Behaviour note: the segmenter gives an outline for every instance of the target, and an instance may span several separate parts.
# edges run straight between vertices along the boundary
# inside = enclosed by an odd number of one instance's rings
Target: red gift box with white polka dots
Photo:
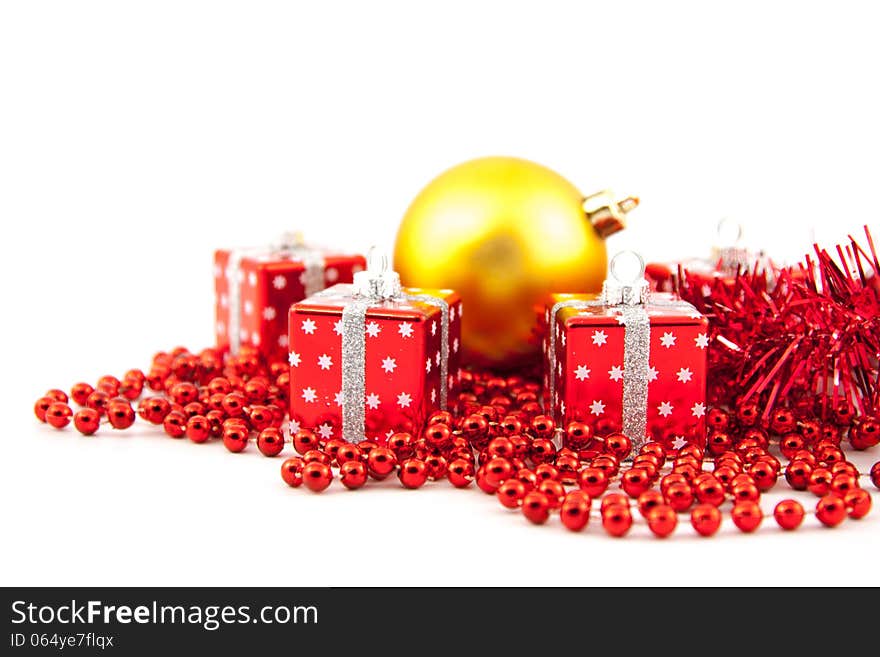
[[[273,248],[260,253],[250,252],[241,258],[235,273],[229,267],[232,250],[217,250],[215,254],[214,275],[216,295],[216,337],[218,348],[230,348],[230,313],[238,311],[240,344],[255,346],[270,360],[286,360],[288,352],[288,308],[306,297],[306,263],[301,258]],[[323,261],[324,284],[319,287],[352,281],[354,273],[363,270],[366,264],[363,256],[327,253],[322,255]],[[238,309],[232,308],[234,300],[230,299],[230,276],[237,276],[240,293]]]
[[[440,408],[441,386],[445,386],[449,401],[460,377],[459,358],[461,334],[461,300],[453,291],[403,288],[404,294],[437,296],[447,302],[449,315],[447,381],[440,381],[442,314],[440,307],[417,301],[377,301],[366,310],[364,367],[365,379],[365,437],[383,444],[395,431],[419,432],[430,413]],[[342,409],[342,311],[346,301],[353,298],[351,286],[339,285],[324,292],[329,296],[315,296],[293,305],[290,310],[289,329],[291,377],[290,401],[291,433],[303,428],[313,429],[323,438],[341,437]]]
[[[625,330],[620,309],[614,306],[597,305],[584,308],[561,307],[554,319],[549,317],[550,305],[545,319],[555,332],[556,392],[553,408],[554,419],[563,426],[572,421],[582,421],[592,426],[596,435],[601,436],[622,430],[624,373],[624,342]],[[645,307],[650,324],[648,368],[647,438],[676,449],[688,443],[705,445],[706,379],[706,353],[709,342],[706,319],[688,303],[672,301],[671,295],[656,295],[663,298],[659,304],[648,301]],[[545,388],[548,384],[550,360],[545,357]],[[549,339],[545,339],[545,350],[549,348]]]

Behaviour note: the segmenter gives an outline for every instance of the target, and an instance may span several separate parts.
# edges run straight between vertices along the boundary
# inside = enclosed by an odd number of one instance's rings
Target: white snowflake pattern
[[[365,405],[371,409],[377,409],[381,402],[380,397],[374,393],[370,393],[366,398]]]
[[[343,321],[340,319],[334,323],[334,332],[338,335],[343,335]]]
[[[411,323],[407,322],[401,322],[398,329],[399,334],[404,338],[412,337],[413,333],[413,328]]]
[[[290,420],[288,423],[288,430],[290,435],[294,435],[299,431],[301,427],[301,423],[296,420]]]
[[[302,320],[301,327],[304,333],[311,335],[315,333],[316,327],[316,323],[311,319]]]
[[[654,366],[650,366],[648,370],[648,381],[649,383],[654,381],[658,378],[659,374],[658,370]]]
[[[220,307],[224,309],[228,307],[228,296],[225,294],[221,294],[219,300]]]
[[[603,414],[605,410],[605,404],[600,400],[594,400],[590,406],[591,414],[598,416]]]
[[[332,365],[332,358],[324,352],[318,359],[318,366],[323,370],[329,370]]]
[[[431,324],[431,336],[436,335],[437,327],[437,323],[435,319]]]
[[[249,332],[245,329],[240,329],[239,336],[241,342],[248,342],[249,340]]]
[[[447,375],[447,389],[451,391],[453,387],[455,382],[455,377],[451,375]]]
[[[409,407],[412,402],[412,398],[408,393],[403,392],[398,395],[397,400],[397,404],[402,408]]]
[[[575,376],[578,381],[582,381],[588,379],[591,371],[586,365],[579,365],[576,369]]]
[[[682,436],[676,436],[672,442],[673,449],[679,450],[687,444],[687,440]]]
[[[451,322],[455,320],[456,313],[455,308],[453,305],[449,310],[449,321]]]
[[[565,414],[565,405],[564,401],[561,401],[560,406],[560,414],[564,416]]]
[[[253,311],[253,304],[250,300],[246,300],[243,305],[243,310],[245,315],[251,315]]]
[[[288,346],[288,335],[286,334],[280,334],[277,341],[280,347],[285,348]]]
[[[396,366],[396,360],[389,356],[382,360],[382,368],[385,372],[390,374],[395,370]]]
[[[214,265],[213,272],[215,278],[221,278],[223,273],[219,263],[215,263]]]
[[[691,381],[693,374],[690,369],[686,367],[681,367],[677,373],[677,377],[679,382],[686,383]]]
[[[320,435],[324,440],[328,439],[332,436],[333,432],[333,427],[329,424],[325,422],[320,425],[317,430]]]
[[[264,320],[271,321],[275,319],[277,315],[275,308],[268,305],[263,311],[262,315]]]
[[[287,280],[284,276],[279,274],[274,277],[272,282],[274,289],[281,290],[285,288],[287,284]]]
[[[691,409],[692,415],[698,418],[702,417],[705,413],[706,408],[705,404],[701,402],[697,402]]]
[[[325,278],[327,282],[331,283],[335,283],[339,277],[339,273],[337,269],[333,267],[328,267],[325,272]]]
[[[302,390],[302,397],[306,403],[312,403],[316,401],[317,397],[316,392],[313,388],[307,387]]]
[[[709,343],[709,338],[705,333],[701,333],[695,338],[694,338],[696,346],[701,349],[705,349]]]
[[[593,330],[592,340],[593,344],[597,346],[604,346],[607,341],[607,333],[603,330]]]
[[[440,351],[438,350],[435,355],[435,365],[439,367],[440,366],[441,356]]]
[[[338,391],[340,392],[335,393],[334,398],[335,403],[339,406],[343,406],[344,402],[344,394],[342,391]]]
[[[369,322],[365,327],[365,333],[370,337],[377,337],[381,331],[381,327],[375,322]]]
[[[386,439],[390,439],[394,434],[395,433],[394,429],[389,429],[386,433],[385,435]]]
[[[429,356],[426,360],[426,373],[430,373],[432,366],[432,360]]]
[[[562,376],[562,364],[563,363],[559,362],[557,364],[557,376],[560,377]]]
[[[218,335],[225,335],[226,329],[225,323],[219,320],[216,324],[216,331]]]
[[[261,341],[260,335],[258,332],[254,331],[251,335],[251,343],[255,346],[259,346]]]
[[[257,277],[255,273],[254,272],[250,272],[247,277],[248,283],[251,287],[256,287],[257,283]]]
[[[622,367],[618,366],[613,366],[608,373],[611,380],[616,382],[622,380],[624,376],[624,372]]]
[[[675,345],[676,341],[676,336],[671,332],[666,332],[661,336],[660,341],[662,346],[668,349]]]
[[[436,389],[432,388],[430,398],[431,396],[431,402],[432,404],[436,402],[437,394],[437,393]]]
[[[454,354],[455,353],[457,353],[459,348],[459,339],[455,338],[453,341],[452,345]]]
[[[667,401],[663,401],[658,407],[658,413],[663,417],[667,417],[672,414],[674,408],[672,404]]]

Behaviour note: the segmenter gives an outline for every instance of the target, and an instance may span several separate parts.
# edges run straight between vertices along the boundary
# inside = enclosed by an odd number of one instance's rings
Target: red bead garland
[[[250,441],[269,458],[283,452],[288,442],[299,455],[282,462],[281,477],[291,488],[304,486],[315,493],[327,489],[336,476],[349,491],[396,475],[402,487],[415,489],[442,479],[461,489],[475,483],[483,492],[495,495],[503,507],[520,510],[531,523],[546,524],[554,514],[568,531],[585,531],[593,514],[609,536],[625,536],[639,518],[656,537],[669,537],[680,525],[678,514],[687,513],[694,532],[710,537],[722,528],[725,504],[733,525],[743,532],[755,532],[762,523],[761,494],[776,487],[781,474],[792,488],[817,494],[816,519],[830,528],[849,518],[862,518],[871,510],[871,495],[860,486],[860,475],[839,447],[845,438],[856,448],[873,441],[880,423],[874,418],[839,412],[833,425],[816,421],[803,410],[777,409],[765,419],[747,404],[730,413],[718,407],[706,411],[710,435],[705,452],[693,444],[676,451],[649,441],[634,455],[628,438],[622,434],[596,435],[587,424],[575,422],[558,429],[551,418],[540,414],[540,386],[519,377],[502,378],[486,372],[465,372],[462,390],[449,411],[434,412],[421,435],[402,432],[392,435],[383,447],[369,440],[354,445],[338,439],[325,440],[305,428],[286,439],[283,431],[289,374],[285,363],[264,363],[252,349],[231,357],[210,349],[194,354],[181,348],[157,354],[147,374],[132,369],[120,379],[104,375],[93,386],[80,381],[67,393],[54,388],[38,399],[33,409],[37,419],[61,430],[71,422],[82,435],[94,435],[104,423],[117,430],[131,427],[138,416],[147,423],[161,426],[168,436],[202,443],[220,439],[231,452],[245,451]],[[795,500],[782,500],[773,510],[774,521],[784,531],[798,528],[806,515],[803,506]],[[870,479],[880,489],[880,465],[871,468]],[[788,462],[784,465],[769,451],[777,446]],[[147,389],[157,394],[138,399]],[[70,403],[81,407],[74,413]]]

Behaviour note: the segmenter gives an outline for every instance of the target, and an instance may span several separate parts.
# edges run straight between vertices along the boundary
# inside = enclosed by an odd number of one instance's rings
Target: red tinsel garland
[[[815,247],[815,258],[807,256],[804,263],[769,273],[758,268],[740,271],[733,279],[717,278],[707,291],[703,281],[685,270],[679,272],[678,294],[710,318],[709,379],[709,403],[735,408],[756,403],[765,421],[776,408],[786,407],[830,421],[876,414],[880,406],[880,265],[870,232],[865,225],[866,250],[849,235],[850,244],[836,249],[839,263],[826,251]]]

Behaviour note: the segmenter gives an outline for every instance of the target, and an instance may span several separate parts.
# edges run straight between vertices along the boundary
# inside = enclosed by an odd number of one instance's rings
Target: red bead
[[[782,529],[790,531],[795,529],[801,525],[804,517],[804,510],[802,505],[796,500],[788,499],[779,502],[774,509],[774,517],[777,523]]]
[[[436,423],[428,426],[425,430],[423,435],[428,445],[437,449],[445,449],[452,443],[453,435],[449,427],[445,424]],[[481,421],[480,425],[485,424],[485,419],[479,416]]]
[[[496,457],[491,459],[484,465],[486,482],[491,486],[496,488],[509,478],[513,476],[514,472],[513,466],[507,458]]]
[[[785,473],[786,480],[791,487],[796,490],[805,490],[809,484],[810,477],[812,473],[812,467],[808,462],[801,460],[796,460],[790,462],[786,468]]]
[[[187,437],[192,441],[196,443],[202,443],[208,440],[210,436],[210,423],[206,417],[199,415],[195,415],[188,419],[185,432]]]
[[[670,535],[675,530],[677,523],[677,515],[671,507],[661,504],[649,509],[646,518],[650,530],[659,538],[664,538]]]
[[[553,443],[549,440],[545,438],[537,438],[531,442],[529,454],[530,458],[536,465],[548,462],[552,462],[555,458],[556,453],[556,449]]]
[[[45,395],[37,400],[34,406],[34,413],[38,420],[42,422],[47,422],[46,415],[49,407],[54,403],[56,403],[55,400]]]
[[[269,427],[262,430],[259,434],[257,441],[257,447],[262,454],[268,457],[273,457],[281,453],[284,447],[284,440],[283,435],[280,430],[274,427]]]
[[[720,527],[722,517],[718,508],[710,504],[699,504],[692,509],[691,514],[691,523],[696,532],[702,536],[706,537],[714,535]]]
[[[851,490],[858,488],[858,478],[848,473],[839,473],[841,474],[834,475],[830,487],[830,491],[835,493],[840,496],[843,497]]]
[[[340,466],[345,463],[351,461],[363,461],[363,456],[362,454],[356,445],[345,442],[339,446],[335,453],[335,460]],[[400,455],[395,452],[395,456],[400,460]]]
[[[508,479],[501,484],[497,489],[496,494],[501,504],[508,508],[517,508],[521,503],[527,492],[526,487],[522,482],[517,479]]]
[[[880,444],[880,420],[876,417],[867,416],[862,418],[857,419],[850,431],[850,442],[853,447],[858,450],[865,450]]]
[[[602,512],[608,507],[614,505],[620,505],[628,507],[629,505],[629,498],[625,495],[621,493],[610,493],[601,498],[600,509]]]
[[[402,460],[411,457],[414,452],[413,446],[414,442],[412,434],[405,432],[398,432],[389,437],[386,443],[386,447],[395,453],[398,460]]]
[[[691,487],[687,482],[675,482],[667,486],[663,492],[663,496],[667,505],[677,512],[682,512],[688,509],[693,503],[694,498]]]
[[[377,480],[382,480],[386,478],[395,471],[398,462],[396,456],[390,449],[382,447],[377,447],[371,450],[367,458],[367,466],[370,477]]]
[[[294,435],[292,441],[294,449],[296,452],[302,455],[310,450],[315,449],[320,445],[317,437],[314,432],[308,429],[299,429]]]
[[[540,482],[546,480],[559,480],[559,471],[555,466],[548,463],[544,463],[535,467],[534,471],[536,476]]]
[[[631,497],[636,498],[649,488],[651,484],[648,473],[643,468],[633,468],[623,473],[621,477],[621,488]]]
[[[248,430],[243,425],[232,425],[224,429],[222,438],[224,446],[231,452],[236,453],[243,451],[247,446],[249,434]]]
[[[100,422],[100,414],[93,409],[83,408],[75,413],[73,420],[75,428],[84,435],[92,435],[98,430]]]
[[[587,448],[592,440],[593,436],[593,431],[591,426],[583,422],[572,421],[566,426],[564,440],[565,446],[576,451],[582,450]]]
[[[398,477],[402,485],[406,488],[411,489],[415,489],[424,485],[427,480],[427,468],[423,460],[412,458],[402,462],[398,473]]]
[[[605,437],[605,444],[606,450],[620,460],[626,458],[632,450],[632,443],[629,437],[621,433],[613,433]]]
[[[610,504],[602,509],[601,514],[603,527],[609,535],[616,537],[624,536],[629,530],[632,524],[632,516],[628,506],[621,504]]]
[[[705,480],[695,485],[694,492],[695,496],[701,504],[710,504],[716,507],[723,503],[725,496],[724,490],[720,482],[716,480]]]
[[[737,418],[740,424],[745,427],[750,427],[756,424],[760,418],[760,411],[757,404],[749,402],[745,403],[741,403],[738,407],[736,413]]]
[[[538,491],[531,491],[524,496],[521,507],[523,515],[530,521],[535,524],[543,524],[549,518],[550,503],[546,495]]]
[[[246,397],[242,394],[233,392],[226,395],[222,403],[223,409],[229,417],[242,417],[245,413],[244,408],[247,403]],[[172,396],[177,401],[175,393],[179,386],[184,385],[192,385],[190,384],[177,384],[172,390]],[[178,401],[178,403],[187,403],[183,402]]]
[[[504,436],[494,438],[490,441],[486,449],[490,457],[500,457],[505,459],[514,457],[515,453],[513,444],[508,437]]]
[[[138,413],[144,420],[156,425],[163,423],[165,418],[171,410],[170,404],[165,398],[157,397],[149,397],[140,401],[138,405]]]
[[[749,472],[759,490],[764,491],[770,490],[776,483],[778,475],[778,471],[769,462],[758,460],[752,466]]]
[[[48,397],[56,401],[61,403],[68,404],[69,400],[68,395],[63,391],[59,389],[51,389],[46,392],[44,396]]]
[[[555,480],[547,479],[538,484],[537,490],[545,495],[547,498],[551,509],[559,508],[565,497],[565,490],[562,484]]]
[[[731,487],[731,494],[734,500],[734,504],[745,501],[756,502],[760,499],[760,493],[757,487],[752,483],[740,483]]]
[[[448,468],[447,460],[443,456],[437,455],[428,455],[424,460],[426,465],[428,478],[433,481],[437,481],[446,477]]]
[[[610,478],[617,474],[619,467],[619,463],[616,457],[610,454],[604,454],[594,458],[590,466],[603,470],[608,478]]]
[[[726,410],[715,407],[709,409],[706,415],[706,424],[709,429],[713,431],[725,431],[730,425],[730,416]]]
[[[872,467],[870,471],[870,475],[872,483],[876,488],[880,489],[880,461],[877,461]]]
[[[129,428],[134,422],[136,418],[135,412],[127,401],[112,401],[108,404],[106,412],[109,422],[116,429],[122,430]]]
[[[638,498],[637,503],[640,514],[644,517],[647,517],[648,512],[652,509],[661,505],[665,506],[665,502],[662,494],[658,491],[654,489],[649,489],[642,493]]]
[[[303,478],[302,471],[305,464],[301,458],[297,457],[293,457],[284,461],[281,466],[281,472],[282,478],[290,487],[299,487],[303,482]]]
[[[361,461],[349,460],[343,462],[339,468],[340,481],[347,489],[354,490],[360,488],[366,484],[367,478],[367,466]]]
[[[517,471],[515,476],[525,487],[527,492],[536,488],[540,481],[535,473],[527,468],[522,468]]]
[[[563,525],[568,529],[572,531],[580,531],[587,525],[589,521],[591,501],[589,496],[581,491],[572,491],[567,494],[560,508],[560,518]]]
[[[850,517],[856,519],[860,519],[869,513],[872,505],[871,495],[865,490],[859,488],[855,488],[846,492],[844,498],[844,502]]]
[[[555,466],[559,472],[558,480],[565,485],[574,485],[577,481],[578,471],[580,463],[577,457],[566,455],[558,455],[556,461]]]
[[[94,392],[94,388],[90,384],[83,382],[72,385],[70,396],[77,405],[85,406],[89,396]]]
[[[709,453],[715,456],[719,455],[730,449],[733,445],[733,440],[727,432],[721,431],[712,433],[708,438],[707,443]]]
[[[760,506],[755,501],[743,501],[735,504],[731,512],[732,519],[737,528],[744,532],[748,533],[754,531],[761,523],[763,516]]]
[[[311,462],[319,462],[329,466],[332,465],[332,457],[324,451],[318,449],[314,449],[306,452],[302,457],[304,462],[308,463]]]
[[[59,429],[68,425],[73,414],[71,408],[65,402],[55,401],[48,405],[45,415],[46,421],[52,426]]]
[[[188,418],[180,411],[170,411],[165,417],[163,421],[163,428],[166,434],[173,438],[181,438],[185,435],[186,425]]]
[[[555,423],[552,418],[546,415],[538,415],[533,418],[531,422],[531,428],[537,438],[541,438],[548,439],[553,437],[555,430]]]
[[[473,482],[475,474],[473,464],[466,460],[459,458],[452,461],[449,465],[447,474],[447,478],[453,486],[460,488],[464,488],[468,486]]]
[[[836,494],[831,493],[821,498],[818,502],[816,508],[816,516],[819,521],[826,526],[831,527],[837,526],[845,519],[847,512],[846,506],[844,500]]]
[[[143,390],[143,382],[135,379],[123,379],[119,387],[118,394],[130,401],[138,398]]]
[[[324,490],[331,484],[333,475],[329,465],[315,461],[303,465],[302,472],[303,483],[313,492],[320,492]]]
[[[592,467],[588,467],[581,471],[578,476],[578,487],[592,498],[597,498],[602,495],[607,488],[608,484],[608,479],[604,471],[598,468]]]
[[[339,462],[337,458],[339,449],[347,445],[350,446],[355,446],[340,438],[331,438],[326,440],[323,447],[323,451],[330,457],[330,462],[336,461]]]
[[[662,465],[666,459],[666,453],[664,448],[660,443],[651,441],[644,444],[639,451],[640,454],[650,454],[657,458],[658,462],[658,465]]]

